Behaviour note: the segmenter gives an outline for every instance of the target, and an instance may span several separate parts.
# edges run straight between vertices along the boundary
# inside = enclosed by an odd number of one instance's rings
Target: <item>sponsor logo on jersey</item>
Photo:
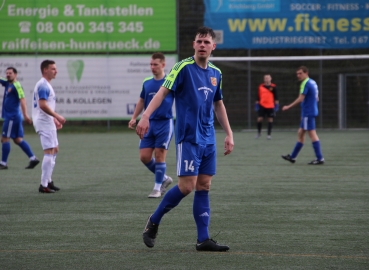
[[[213,86],[217,86],[217,79],[214,77],[210,77],[211,81],[211,83]]]
[[[203,87],[198,88],[198,92],[199,91],[203,90],[205,95],[205,102],[207,99],[208,95],[209,91],[212,92],[213,92],[213,90],[207,87],[203,86]]]

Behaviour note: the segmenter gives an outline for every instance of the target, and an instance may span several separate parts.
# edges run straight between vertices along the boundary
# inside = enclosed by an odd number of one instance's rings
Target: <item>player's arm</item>
[[[24,120],[29,124],[32,124],[32,121],[28,115],[27,110],[26,101],[24,91],[21,85],[18,81],[15,81],[14,84],[13,84],[17,92],[19,100],[20,100],[20,105],[22,112]]]
[[[274,87],[273,96],[274,96],[274,100],[275,104],[279,104],[278,92],[277,87]]]
[[[137,135],[142,139],[143,137],[147,132],[149,128],[149,120],[152,113],[160,106],[162,102],[165,98],[170,92],[172,90],[170,90],[165,87],[161,86],[159,90],[155,95],[142,115],[140,120],[137,126],[136,131]]]
[[[300,94],[296,100],[290,104],[286,106],[283,106],[282,110],[285,111],[297,105],[303,101],[305,97],[305,95],[304,94]]]
[[[128,127],[133,130],[136,125],[136,120],[139,115],[143,111],[144,107],[144,99],[140,98],[139,99],[136,105],[135,110],[131,119],[128,124]]]
[[[22,112],[24,120],[29,124],[32,124],[32,121],[28,115],[27,111],[26,100],[25,98],[21,98],[20,101],[20,105]]]
[[[44,111],[47,114],[55,118],[60,124],[64,124],[66,121],[64,117],[58,114],[49,107],[47,103],[47,100],[43,99],[39,99],[39,101],[38,101],[40,109]]]
[[[5,86],[5,84],[7,81],[8,80],[2,77],[0,77],[0,84],[3,86]]]
[[[257,100],[255,102],[254,109],[257,113],[259,111],[260,107],[259,103],[260,101],[260,86],[259,86],[257,94]]]
[[[231,129],[226,111],[226,109],[222,100],[219,100],[214,102],[214,106],[213,106],[215,114],[219,122],[226,134],[226,137],[224,143],[224,155],[227,155],[231,153],[233,149],[234,145],[233,137],[233,133]]]
[[[273,90],[274,105],[274,109],[276,113],[279,109],[279,105],[278,92],[276,85]]]

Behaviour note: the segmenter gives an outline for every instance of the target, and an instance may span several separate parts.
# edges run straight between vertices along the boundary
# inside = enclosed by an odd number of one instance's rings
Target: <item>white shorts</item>
[[[57,132],[56,130],[49,130],[45,131],[39,131],[38,134],[40,138],[42,149],[43,147],[43,150],[54,148],[56,148],[58,145]]]

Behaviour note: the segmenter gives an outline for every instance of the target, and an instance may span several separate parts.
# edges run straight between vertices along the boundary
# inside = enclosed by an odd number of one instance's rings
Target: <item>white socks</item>
[[[47,154],[45,154],[43,158],[42,165],[41,184],[43,187],[47,187],[49,182],[51,182],[51,177],[54,166],[55,165],[54,156]]]

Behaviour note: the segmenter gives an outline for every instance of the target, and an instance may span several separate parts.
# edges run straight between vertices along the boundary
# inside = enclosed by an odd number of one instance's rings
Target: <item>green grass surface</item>
[[[153,175],[140,163],[138,155],[138,138],[133,132],[109,133],[59,134],[60,151],[52,179],[62,190],[55,194],[38,194],[41,171],[40,165],[33,170],[25,170],[28,160],[18,147],[13,144],[9,160],[9,169],[0,172],[0,269],[369,269],[369,135],[367,131],[334,132],[319,132],[326,164],[322,166],[310,166],[306,164],[315,157],[308,137],[295,165],[281,159],[279,155],[289,153],[295,144],[296,132],[274,132],[272,141],[267,141],[265,135],[256,141],[252,132],[235,133],[235,151],[225,158],[222,154],[224,134],[218,132],[218,172],[213,181],[211,191],[211,218],[210,233],[218,242],[230,245],[230,251],[225,253],[199,253],[195,251],[196,231],[192,213],[193,193],[181,201],[180,205],[163,217],[155,248],[149,249],[142,243],[142,232],[148,215],[154,211],[160,199],[147,199],[154,184]],[[167,159],[167,173],[175,178],[175,149],[173,141]],[[43,158],[38,136],[27,132],[26,138],[39,158]]]

